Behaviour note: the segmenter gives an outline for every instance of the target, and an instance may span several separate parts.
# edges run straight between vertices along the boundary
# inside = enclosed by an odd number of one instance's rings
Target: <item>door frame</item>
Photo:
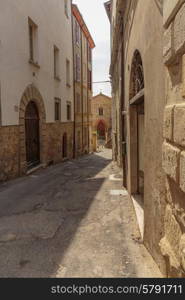
[[[131,169],[130,167],[131,175],[130,173],[131,189],[131,193],[132,195],[139,194],[139,142],[138,140],[139,136],[138,115],[138,109],[139,105],[144,104],[145,106],[144,96],[144,92],[143,90],[141,94],[131,100],[130,105],[130,163]],[[144,200],[144,194],[143,196],[143,202]]]
[[[19,137],[20,135],[19,142],[19,176],[23,175],[27,172],[28,168],[27,169],[26,150],[26,146],[25,125],[25,118],[26,108],[28,104],[30,101],[34,101],[37,107],[39,115],[40,122],[39,123],[39,127],[40,149],[40,163],[46,165],[47,163],[47,150],[46,143],[47,145],[46,124],[46,113],[45,108],[44,101],[38,89],[32,84],[25,89],[25,90],[21,98],[19,108]]]

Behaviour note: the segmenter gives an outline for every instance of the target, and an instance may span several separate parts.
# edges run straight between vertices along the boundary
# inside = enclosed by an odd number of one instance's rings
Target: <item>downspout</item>
[[[84,98],[83,91],[83,42],[82,40],[83,36],[82,31],[80,31],[81,33],[81,92],[82,108],[82,153],[83,155],[84,147],[84,113],[83,109],[84,107],[83,102]]]
[[[90,124],[89,123],[89,62],[88,47],[89,47],[88,40],[87,41],[87,125],[88,141],[88,153],[90,152],[89,141],[89,137],[90,133],[89,128]]]
[[[122,23],[121,38],[122,42],[121,43],[121,76],[122,80],[121,85],[121,111],[122,129],[122,152],[123,176],[123,186],[126,187],[127,187],[127,177],[126,179],[127,173],[127,167],[126,169],[127,160],[126,162],[127,156],[127,146],[125,126],[126,126],[125,121],[125,116],[127,117],[127,115],[125,115],[125,64],[124,65],[125,60],[124,33],[124,19],[122,19]]]

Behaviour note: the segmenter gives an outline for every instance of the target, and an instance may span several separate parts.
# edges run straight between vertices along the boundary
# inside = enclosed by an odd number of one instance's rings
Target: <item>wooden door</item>
[[[39,115],[38,110],[36,104],[32,101],[31,100],[27,106],[25,116],[25,125],[26,145],[26,157],[28,169],[29,168],[33,167],[40,163],[40,147],[39,128]]]

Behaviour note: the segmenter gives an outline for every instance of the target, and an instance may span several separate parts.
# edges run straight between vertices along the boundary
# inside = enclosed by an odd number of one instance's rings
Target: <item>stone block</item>
[[[174,111],[174,142],[178,144],[178,145],[185,146],[185,104],[178,104],[180,105],[176,105]]]
[[[164,63],[167,64],[170,62],[173,56],[172,39],[172,25],[171,25],[167,28],[169,29],[166,29],[164,33],[163,46],[163,53]]]
[[[169,105],[171,106],[166,106],[164,113],[164,117],[163,132],[164,138],[165,138],[171,141],[173,140],[173,113],[174,105]]]
[[[162,160],[163,168],[166,174],[171,178],[177,182],[178,180],[178,173],[179,161],[180,151],[178,148],[171,145],[165,142],[163,145],[163,158]]]
[[[182,97],[184,97],[185,99],[185,53],[182,57]]]
[[[178,255],[179,245],[182,234],[180,227],[173,214],[173,213],[172,209],[170,205],[167,205],[165,214],[164,223],[165,231],[165,235],[171,246],[176,254],[177,255]]]
[[[166,199],[169,204],[172,204],[173,202],[172,192],[170,186],[169,181],[166,177]]]
[[[174,21],[174,49],[175,53],[178,53],[183,51],[185,47],[185,3],[184,3],[179,10],[176,15]]]
[[[166,28],[167,28],[167,27],[174,17],[180,7],[184,2],[184,0],[164,0],[163,3],[163,23]]]
[[[161,240],[159,244],[161,251],[164,256],[168,257],[170,264],[170,268],[174,268],[178,270],[180,266],[180,242],[182,234],[181,228],[180,227],[173,214],[172,209],[169,204],[167,205],[165,213],[164,222],[165,235]]]
[[[185,192],[185,151],[183,151],[182,153],[181,151],[180,160],[180,187],[183,192]]]
[[[180,241],[180,250],[179,248],[180,254],[180,262],[184,272],[185,272],[185,234],[183,234]]]

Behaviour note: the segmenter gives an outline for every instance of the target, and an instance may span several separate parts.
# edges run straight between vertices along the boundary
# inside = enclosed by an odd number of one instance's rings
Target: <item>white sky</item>
[[[107,0],[73,0],[73,3],[78,5],[78,7],[95,42],[96,47],[93,51],[93,82],[110,80],[109,79],[110,53],[110,24],[104,7],[104,3]],[[97,83],[99,84],[93,84],[93,94],[96,95],[101,91],[105,94],[111,96],[111,90],[110,83],[101,83],[103,84]]]

